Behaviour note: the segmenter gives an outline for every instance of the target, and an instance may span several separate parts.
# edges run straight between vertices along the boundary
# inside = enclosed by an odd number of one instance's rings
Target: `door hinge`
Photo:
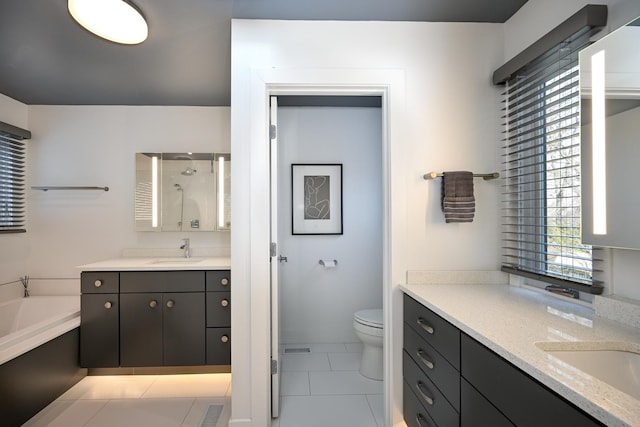
[[[275,257],[277,253],[277,244],[274,242],[272,242],[270,246],[270,255],[271,257]]]
[[[271,374],[273,375],[277,374],[278,370],[278,365],[277,360],[273,360],[272,358],[271,363]]]
[[[270,138],[271,140],[276,139],[277,134],[276,125],[271,124],[270,127]]]

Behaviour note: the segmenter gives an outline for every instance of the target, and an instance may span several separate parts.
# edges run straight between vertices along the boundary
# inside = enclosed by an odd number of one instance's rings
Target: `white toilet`
[[[383,309],[369,309],[359,311],[354,314],[354,320],[353,324],[357,336],[364,343],[360,372],[365,377],[376,380],[383,380]]]

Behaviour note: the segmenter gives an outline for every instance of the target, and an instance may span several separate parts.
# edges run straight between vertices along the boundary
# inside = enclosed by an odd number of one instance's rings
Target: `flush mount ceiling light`
[[[142,14],[130,1],[124,0],[68,0],[68,9],[71,15],[81,26],[102,38],[121,44],[139,44],[147,38],[148,32],[148,26]]]

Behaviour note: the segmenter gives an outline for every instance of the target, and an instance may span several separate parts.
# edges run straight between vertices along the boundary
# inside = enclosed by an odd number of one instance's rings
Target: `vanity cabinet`
[[[404,395],[403,409],[405,422],[411,427],[440,427],[459,426],[463,427],[508,426],[570,426],[593,427],[603,425],[556,393],[537,381],[424,306],[405,294],[404,299],[404,340],[403,363]]]
[[[82,272],[81,327],[81,359],[83,367],[141,367],[219,365],[231,365],[230,339],[231,335],[230,310],[230,270],[210,271],[188,271],[152,271]]]
[[[115,272],[82,272],[81,277],[81,316],[80,339],[80,364],[84,367],[94,367],[98,368],[119,366],[119,274]]]

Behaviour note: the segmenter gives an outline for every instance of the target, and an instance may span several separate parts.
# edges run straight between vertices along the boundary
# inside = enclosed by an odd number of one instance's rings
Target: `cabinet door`
[[[506,417],[487,400],[465,380],[461,380],[461,398],[462,402],[461,419],[461,427],[484,427],[488,426],[495,427],[510,427],[515,426]]]
[[[140,366],[162,366],[163,362],[162,354],[163,348],[163,324],[162,320],[163,302],[161,293],[131,293],[120,295],[120,331],[121,349],[120,354],[121,366],[131,367]]]
[[[82,294],[81,299],[80,355],[81,366],[90,368],[113,367],[119,366],[119,313],[118,294]]]
[[[189,365],[205,365],[205,292],[196,293],[167,293],[163,295],[164,300],[163,309],[164,313],[163,322],[164,335],[163,335],[164,365],[180,366]]]

